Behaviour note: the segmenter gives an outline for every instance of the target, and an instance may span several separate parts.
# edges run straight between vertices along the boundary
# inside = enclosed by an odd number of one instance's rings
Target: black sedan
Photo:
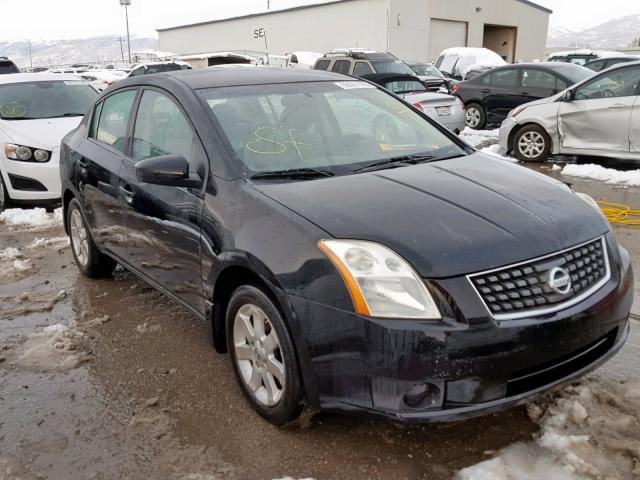
[[[211,341],[219,352],[228,352],[239,384],[250,405],[267,420],[280,425],[297,418],[306,403],[313,409],[366,413],[405,422],[459,419],[517,405],[589,372],[612,356],[626,342],[634,282],[628,253],[618,246],[607,222],[591,199],[550,178],[477,152],[404,101],[364,81],[329,72],[247,67],[182,71],[124,79],[105,91],[78,127],[64,138],[60,159],[65,225],[78,269],[89,277],[109,276],[119,262],[201,318],[209,328]],[[223,408],[212,404],[212,415]]]
[[[507,116],[510,111],[521,105],[538,99],[550,97],[576,83],[592,76],[594,72],[581,66],[568,63],[550,62],[537,62],[504,66],[496,68],[468,80],[459,82],[452,86],[452,93],[459,97],[465,104],[467,126],[474,129],[482,129],[487,126],[501,123]]]

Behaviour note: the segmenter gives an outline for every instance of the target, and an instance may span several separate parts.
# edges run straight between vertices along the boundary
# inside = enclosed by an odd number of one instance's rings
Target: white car
[[[79,125],[82,116],[91,108],[99,94],[91,85],[75,76],[67,74],[20,73],[0,76],[0,211],[12,204],[41,205],[51,207],[59,201],[61,194],[59,166],[59,148],[64,135]]]
[[[287,55],[287,66],[291,68],[304,69],[313,69],[314,66],[317,60],[323,56],[322,53],[303,51],[295,51]]]
[[[551,97],[522,105],[511,111],[500,127],[500,145],[503,151],[513,152],[520,161],[542,162],[553,154],[598,156],[615,158],[640,160],[640,111],[638,107],[640,100],[640,61],[614,66]]]
[[[113,73],[108,70],[92,70],[76,74],[83,79],[88,82],[95,88],[100,91],[103,91],[111,85],[119,80],[121,80],[125,77],[122,75],[118,75]]]
[[[468,74],[473,71],[477,72],[508,64],[503,58],[495,52],[486,48],[464,47],[456,47],[443,50],[436,61],[435,66],[440,71],[450,78],[457,80],[466,80]]]

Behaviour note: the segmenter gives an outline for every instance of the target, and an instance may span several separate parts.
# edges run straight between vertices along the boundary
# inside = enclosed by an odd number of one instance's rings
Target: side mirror
[[[566,102],[570,102],[574,100],[574,96],[575,94],[574,90],[570,89],[566,91],[561,98],[562,101]]]
[[[136,164],[136,176],[139,181],[146,183],[158,185],[191,188],[198,188],[202,186],[202,178],[197,174],[189,174],[189,162],[181,155],[166,155],[146,159],[141,161]]]

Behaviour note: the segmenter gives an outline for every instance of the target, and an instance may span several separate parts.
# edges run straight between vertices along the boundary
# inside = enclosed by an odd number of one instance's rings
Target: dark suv
[[[15,65],[15,63],[10,60],[6,57],[0,57],[0,74],[5,74],[20,73],[20,72],[19,68]]]

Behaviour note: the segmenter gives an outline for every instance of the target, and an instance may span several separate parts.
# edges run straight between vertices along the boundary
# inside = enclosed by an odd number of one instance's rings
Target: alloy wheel
[[[264,311],[256,305],[250,304],[245,304],[236,313],[233,324],[233,333],[234,351],[238,369],[243,380],[253,398],[259,403],[265,406],[272,407],[279,403],[282,398],[286,384],[286,367],[283,357],[280,342],[275,330]]]
[[[76,207],[71,213],[70,229],[72,246],[77,260],[83,267],[87,265],[89,257],[89,249],[88,236],[84,221],[80,212]]]
[[[538,158],[544,151],[546,146],[544,137],[539,132],[533,131],[528,131],[521,136],[518,141],[518,148],[520,152],[525,158],[532,159]]]
[[[477,107],[472,106],[466,109],[465,117],[467,126],[472,128],[476,128],[480,124],[481,118],[481,113]]]

